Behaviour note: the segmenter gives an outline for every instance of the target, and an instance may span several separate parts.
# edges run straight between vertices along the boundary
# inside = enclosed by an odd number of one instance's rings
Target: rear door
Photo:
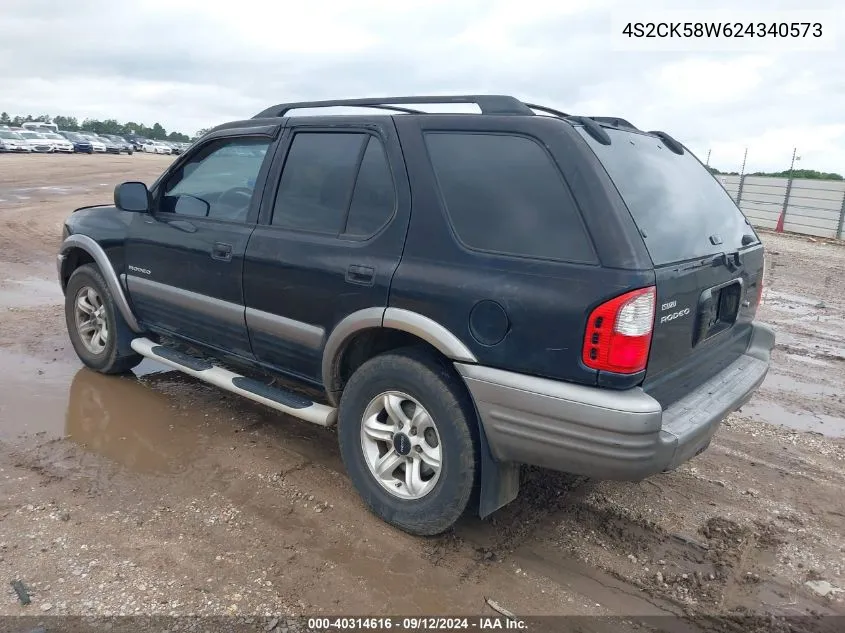
[[[756,233],[725,190],[689,150],[678,156],[657,136],[621,129],[605,128],[611,139],[611,145],[600,144],[579,128],[612,179],[638,227],[655,266],[657,299],[653,338],[644,388],[664,405],[669,404],[734,361],[745,351],[759,299],[763,273],[763,247]]]
[[[386,307],[391,281],[402,254],[410,211],[410,195],[399,143],[391,117],[314,117],[289,120],[285,141],[273,163],[262,205],[260,223],[249,240],[244,267],[244,292],[247,325],[256,359],[267,366],[320,385],[322,353],[327,337],[341,319],[358,310],[373,307]]]

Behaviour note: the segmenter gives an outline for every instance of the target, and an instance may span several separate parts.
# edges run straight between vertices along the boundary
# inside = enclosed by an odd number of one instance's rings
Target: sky
[[[643,129],[667,131],[717,168],[738,171],[748,147],[747,171],[787,169],[796,146],[802,168],[845,172],[845,19],[832,12],[843,0],[747,0],[743,1],[627,0],[312,0],[288,3],[277,0],[132,0],[0,0],[0,111],[16,114],[49,114],[140,122],[190,134],[226,120],[248,118],[273,103],[317,99],[416,94],[501,93],[577,114],[621,116]],[[727,50],[726,40],[627,40],[619,33],[620,20],[666,19],[705,5],[707,20],[729,20],[740,3],[745,18],[771,22],[783,10],[788,19],[824,19],[825,46],[796,51],[795,41],[770,39],[746,50]]]

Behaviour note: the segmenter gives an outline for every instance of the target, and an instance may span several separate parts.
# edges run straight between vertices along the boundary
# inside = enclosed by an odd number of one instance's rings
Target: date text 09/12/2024
[[[369,631],[387,630],[406,631],[410,632],[435,631],[499,630],[527,630],[527,623],[519,618],[514,618],[494,616],[460,617],[435,617],[416,616],[399,618],[383,617],[369,617],[309,618],[307,625],[309,630],[318,631],[335,631],[339,630],[358,631],[371,630]]]

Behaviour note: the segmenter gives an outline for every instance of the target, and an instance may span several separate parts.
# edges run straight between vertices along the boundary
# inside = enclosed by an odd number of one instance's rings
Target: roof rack
[[[549,107],[536,104],[526,103],[524,105],[533,110],[536,110],[562,118],[569,118],[571,115],[555,109]]]
[[[638,130],[638,128],[628,121],[619,117],[599,116],[591,116],[590,118],[599,123],[603,123],[615,127],[626,127],[634,130]]]
[[[404,104],[412,105],[419,104],[476,104],[480,109],[482,114],[507,115],[534,115],[531,107],[512,96],[502,95],[450,95],[448,96],[418,96],[329,100],[277,104],[264,110],[252,118],[260,118],[281,117],[291,110],[298,109],[336,107],[362,107],[380,109],[423,115],[425,112],[409,108],[395,107]]]

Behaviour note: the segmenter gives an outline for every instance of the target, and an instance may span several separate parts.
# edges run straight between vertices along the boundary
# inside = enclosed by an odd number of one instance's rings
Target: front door
[[[390,283],[400,260],[410,213],[410,194],[398,139],[391,117],[376,117],[372,122],[348,124],[335,118],[311,117],[288,121],[289,131],[270,172],[259,223],[248,244],[244,270],[244,292],[247,323],[256,360],[319,385],[322,351],[329,334],[342,318],[361,309],[387,306]]]
[[[242,279],[244,255],[249,238],[255,227],[263,182],[265,160],[274,141],[271,135],[227,136],[208,140],[179,162],[152,190],[153,206],[151,214],[136,214],[130,227],[126,261],[127,288],[139,321],[147,328],[249,358],[252,354],[244,318]]]

